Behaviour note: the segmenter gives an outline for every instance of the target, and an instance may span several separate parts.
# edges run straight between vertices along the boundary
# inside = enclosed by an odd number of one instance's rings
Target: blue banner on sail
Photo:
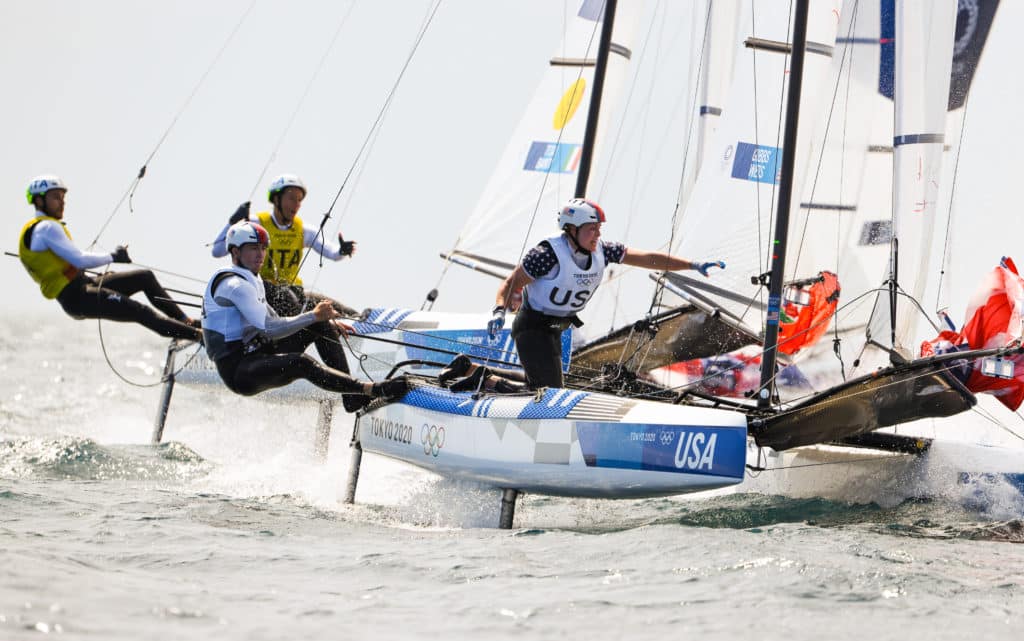
[[[782,150],[775,147],[739,142],[736,148],[731,176],[738,179],[766,183],[778,183],[781,166]]]
[[[582,145],[575,143],[562,143],[535,141],[531,143],[523,169],[527,171],[535,171],[547,173],[573,173],[577,171],[581,157]]]

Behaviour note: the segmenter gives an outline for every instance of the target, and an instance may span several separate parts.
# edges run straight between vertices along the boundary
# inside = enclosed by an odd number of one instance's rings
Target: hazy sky
[[[0,157],[0,196],[8,213],[2,224],[5,251],[15,251],[18,231],[33,211],[23,199],[28,180],[39,173],[58,173],[70,186],[65,219],[81,248],[89,244],[249,6],[250,0],[194,1],[155,3],[105,0],[84,2],[46,1],[0,3],[0,125],[5,152]],[[357,307],[386,305],[418,307],[441,271],[438,252],[451,245],[480,192],[561,34],[562,3],[545,0],[494,2],[444,0],[399,88],[376,141],[336,207],[346,237],[360,242],[355,259],[303,272],[306,282]],[[205,279],[221,262],[210,257],[207,246],[239,202],[247,200],[351,1],[258,2],[154,156],[133,200],[133,214],[123,205],[98,243],[105,251],[126,242],[135,261]],[[266,204],[266,186],[277,172],[298,172],[311,189],[301,212],[308,224],[316,225],[340,186],[400,70],[432,3],[427,0],[362,1],[357,3],[254,197],[254,208]],[[5,258],[9,308],[48,306],[15,258]],[[448,293],[448,309],[489,310],[497,281],[473,275],[490,292],[479,301]]]
[[[124,204],[100,239],[103,250],[127,242],[135,261],[204,279],[220,265],[206,247],[238,203],[249,198],[263,205],[267,182],[278,172],[298,172],[311,188],[301,214],[314,225],[338,190],[394,81],[432,3],[428,0],[358,1],[261,184],[254,185],[351,2],[328,0],[285,2],[259,0],[155,155],[133,201],[134,213]],[[477,199],[561,35],[563,11],[576,11],[576,0],[444,0],[396,95],[374,146],[334,211],[346,236],[360,242],[356,259],[304,272],[305,282],[358,308],[381,305],[418,307],[442,270],[438,252],[450,246]],[[33,212],[23,198],[28,179],[40,173],[58,173],[71,185],[65,218],[81,247],[91,241],[249,6],[250,0],[164,2],[13,0],[0,3],[0,141],[0,198],[7,212],[0,229],[7,251],[15,251],[18,229]],[[965,148],[957,181],[958,244],[989,254],[1023,254],[1016,232],[1020,199],[1017,147],[1024,137],[1019,111],[1024,99],[1024,77],[1017,68],[1019,45],[1014,26],[1024,23],[1024,3],[1003,0],[972,90]],[[665,240],[679,168],[668,152],[683,139],[651,121],[644,134],[625,137],[648,153],[666,154],[662,177],[642,176],[643,187],[629,164],[609,181],[622,195],[608,194],[606,238],[622,239],[629,224],[630,244],[651,248]],[[680,108],[690,27],[678,16],[650,31],[665,42],[658,66],[678,65],[680,82],[637,98],[667,111]],[[456,311],[488,311],[497,281],[473,274],[457,274],[448,280],[437,308]],[[48,308],[61,315],[56,303],[44,301],[15,258],[6,258],[7,309]],[[1002,214],[1000,224],[971,224],[975,215]],[[690,6],[683,1],[662,3],[685,18]],[[642,205],[627,213],[617,204],[634,198]],[[969,292],[979,275],[965,274],[962,279]],[[643,35],[650,26],[650,12],[637,29]],[[635,297],[645,312],[646,289]],[[202,284],[167,280],[199,290]]]

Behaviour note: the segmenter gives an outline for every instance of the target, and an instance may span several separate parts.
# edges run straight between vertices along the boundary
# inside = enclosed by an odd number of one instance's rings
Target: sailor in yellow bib
[[[114,263],[131,263],[126,247],[117,247],[113,253],[82,252],[73,244],[71,235],[63,222],[66,185],[58,176],[38,176],[31,181],[26,193],[28,203],[36,207],[35,216],[24,224],[19,235],[18,254],[25,269],[39,286],[44,297],[57,300],[68,315],[76,319],[99,318],[125,322],[136,322],[163,336],[191,340],[199,339],[198,322],[189,319],[171,299],[152,273],[145,269],[105,273],[101,279],[90,278],[84,270]],[[163,314],[130,298],[133,294],[142,291]]]
[[[259,224],[266,229],[270,237],[270,246],[260,274],[265,284],[267,302],[281,317],[297,315],[314,308],[319,301],[328,300],[342,316],[354,317],[357,311],[329,297],[304,290],[298,271],[306,248],[310,248],[325,258],[336,262],[354,254],[356,242],[345,241],[340,233],[337,243],[325,240],[318,230],[305,227],[298,213],[308,189],[300,178],[292,174],[283,174],[273,180],[268,191],[268,198],[273,211],[250,214],[250,203],[246,202],[239,206],[213,243],[212,254],[218,258],[227,255],[226,236],[232,224],[245,220]],[[340,344],[340,335],[335,327],[328,323],[315,323],[297,334],[296,350],[315,342],[319,354],[327,366],[349,373],[347,360]]]

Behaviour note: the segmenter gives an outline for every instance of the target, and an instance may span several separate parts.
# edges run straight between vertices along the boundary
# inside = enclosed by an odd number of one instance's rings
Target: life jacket
[[[48,216],[37,216],[26,223],[23,227],[19,237],[18,252],[21,262],[33,280],[39,284],[44,297],[48,299],[55,299],[66,286],[81,273],[78,269],[49,249],[42,251],[31,251],[31,237],[36,225],[43,221],[51,221],[60,224],[65,234],[71,239],[71,234],[61,220]]]
[[[226,279],[233,276],[241,277],[256,290],[258,300],[265,305],[266,299],[264,286],[260,277],[243,267],[232,266],[219,270],[211,277],[204,294],[202,323],[205,347],[210,358],[216,360],[241,347],[244,342],[252,338],[253,330],[241,313],[234,305],[221,305],[216,301],[215,294],[217,287]]]
[[[298,270],[301,262],[304,245],[303,223],[300,217],[295,217],[290,227],[286,229],[279,228],[275,222],[270,212],[259,212],[257,216],[259,223],[268,231],[270,238],[270,244],[265,261],[261,269],[260,274],[265,281],[276,284],[302,285],[302,280],[298,276]]]
[[[524,297],[526,306],[536,311],[553,316],[564,317],[573,316],[584,308],[591,297],[601,283],[606,265],[603,249],[599,246],[597,251],[591,253],[590,267],[585,269],[578,266],[573,258],[573,251],[565,234],[547,239],[558,259],[558,265],[548,274],[526,285],[524,289]]]

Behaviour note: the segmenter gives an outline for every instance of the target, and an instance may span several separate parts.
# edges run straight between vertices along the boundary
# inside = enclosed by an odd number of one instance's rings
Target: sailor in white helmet
[[[356,241],[347,241],[339,234],[336,243],[323,237],[316,227],[306,227],[298,213],[307,193],[307,187],[298,175],[282,174],[273,179],[268,190],[267,198],[272,210],[250,213],[250,202],[241,203],[212,244],[213,257],[227,256],[226,234],[231,225],[246,220],[259,224],[269,232],[271,246],[260,273],[266,287],[267,301],[280,316],[293,316],[309,310],[322,300],[329,300],[342,315],[355,318],[357,311],[331,298],[305,289],[298,270],[306,247],[331,261],[339,261],[354,254],[356,249]],[[289,345],[301,353],[311,344],[315,344],[322,361],[330,367],[346,372],[350,371],[337,329],[327,322],[316,322],[292,337]]]
[[[212,275],[204,295],[202,323],[206,352],[215,363],[222,380],[233,392],[248,396],[288,384],[298,379],[305,379],[322,388],[362,399],[364,405],[370,397],[398,398],[408,390],[408,381],[403,377],[377,383],[361,382],[340,371],[323,365],[303,353],[280,347],[289,337],[316,322],[335,323],[339,315],[329,301],[321,301],[311,310],[292,317],[280,317],[266,301],[264,283],[259,273],[267,254],[270,238],[267,230],[257,223],[244,221],[231,225],[226,234],[225,240],[233,265]],[[338,330],[349,332],[352,328],[338,322]]]
[[[122,322],[136,322],[165,337],[197,341],[200,336],[198,320],[190,319],[170,297],[150,270],[142,269],[105,273],[100,277],[91,277],[84,271],[114,263],[131,263],[126,247],[119,246],[111,253],[81,251],[73,243],[71,235],[63,221],[67,186],[58,176],[46,175],[34,178],[29,184],[26,195],[28,203],[35,207],[35,216],[25,223],[19,236],[18,253],[24,267],[39,286],[44,297],[57,300],[68,315],[75,319],[100,318]],[[129,298],[141,291],[159,311]]]
[[[542,241],[525,255],[522,261],[498,289],[492,319],[487,325],[492,338],[503,326],[506,309],[514,308],[514,301],[522,295],[522,307],[518,310],[511,333],[530,388],[561,387],[563,383],[560,334],[571,325],[583,325],[577,315],[586,305],[601,282],[605,268],[610,263],[619,263],[654,270],[695,270],[707,277],[711,267],[725,268],[723,261],[695,262],[665,253],[626,248],[622,243],[601,241],[601,226],[606,219],[603,209],[591,200],[576,198],[567,202],[558,212],[558,225],[562,233]]]

